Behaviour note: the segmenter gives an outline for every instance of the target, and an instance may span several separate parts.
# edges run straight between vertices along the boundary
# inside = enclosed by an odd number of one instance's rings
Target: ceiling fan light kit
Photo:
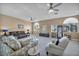
[[[51,13],[55,11],[53,9],[49,9],[48,13],[50,14]]]

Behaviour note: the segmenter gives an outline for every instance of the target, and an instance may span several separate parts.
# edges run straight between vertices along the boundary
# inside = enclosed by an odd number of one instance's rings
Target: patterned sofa
[[[1,36],[0,39],[0,56],[27,56],[28,55],[27,52],[32,46],[32,44],[30,44],[30,41],[32,38],[27,39],[23,41],[24,40],[20,41],[22,40],[18,41],[14,36]]]

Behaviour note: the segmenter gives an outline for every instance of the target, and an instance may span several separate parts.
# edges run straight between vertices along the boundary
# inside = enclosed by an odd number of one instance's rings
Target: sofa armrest
[[[16,51],[9,55],[12,56],[23,56],[27,55],[27,52],[29,48],[30,50],[31,46],[24,46],[24,47]]]
[[[63,54],[64,50],[63,48],[54,44],[50,44],[50,45],[46,47],[46,51],[48,54],[55,55],[59,55],[59,56]]]
[[[57,45],[56,45],[53,43],[49,43],[47,47],[45,48],[47,49],[51,48],[49,49],[57,49],[61,50],[65,49],[61,47]]]

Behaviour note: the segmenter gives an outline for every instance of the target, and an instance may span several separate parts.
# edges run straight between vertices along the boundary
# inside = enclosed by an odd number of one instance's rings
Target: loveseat
[[[26,33],[23,31],[13,31],[8,33],[10,34],[8,35],[13,35],[14,36],[18,39],[24,38],[28,36],[27,33]]]

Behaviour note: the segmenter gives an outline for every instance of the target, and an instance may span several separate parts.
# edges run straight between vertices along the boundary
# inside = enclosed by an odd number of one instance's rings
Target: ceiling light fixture
[[[55,7],[57,7],[61,5],[61,3],[56,4],[54,5],[53,3],[50,3],[46,5],[49,7],[48,10],[49,15],[50,13],[54,13],[54,15],[56,11],[56,14],[58,14],[57,11],[58,13],[59,9],[55,9]]]
[[[48,10],[49,14],[55,11],[52,9],[50,9]]]
[[[53,7],[52,8],[53,3],[48,4],[50,5],[48,11],[49,14],[53,12],[54,12]]]

